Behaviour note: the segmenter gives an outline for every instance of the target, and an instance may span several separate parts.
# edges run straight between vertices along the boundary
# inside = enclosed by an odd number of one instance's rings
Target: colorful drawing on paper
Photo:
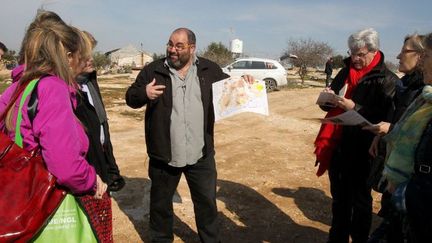
[[[213,102],[215,113],[215,121],[243,112],[251,112],[268,115],[268,106],[267,95],[265,87],[265,81],[257,80],[252,84],[247,83],[242,77],[231,77],[226,79],[213,83]]]

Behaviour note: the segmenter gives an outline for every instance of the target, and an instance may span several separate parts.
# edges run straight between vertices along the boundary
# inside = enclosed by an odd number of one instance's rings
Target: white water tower
[[[243,51],[243,41],[239,39],[233,39],[232,41],[231,39],[230,48],[232,53],[235,54],[240,55]]]

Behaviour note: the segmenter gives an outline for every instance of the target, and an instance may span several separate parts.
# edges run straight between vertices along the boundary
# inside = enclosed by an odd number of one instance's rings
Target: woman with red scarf
[[[346,126],[330,124],[323,124],[316,139],[315,144],[316,164],[320,166],[316,175],[321,176],[328,168],[332,198],[332,212],[333,216],[328,242],[348,243],[350,235],[353,243],[359,243],[367,241],[371,224],[372,212],[372,202],[371,189],[367,182],[370,169],[368,150],[374,136],[371,132],[363,130],[360,126]],[[338,95],[329,106],[320,106],[323,110],[328,111],[326,117],[331,117],[342,113],[348,110],[355,110],[372,123],[388,120],[388,116],[394,107],[392,99],[398,78],[395,74],[388,70],[384,63],[384,55],[379,49],[379,40],[378,33],[370,27],[353,34],[348,39],[348,44],[350,51],[350,57],[345,60],[346,67],[341,70],[336,76],[330,87],[322,92],[333,92]]]

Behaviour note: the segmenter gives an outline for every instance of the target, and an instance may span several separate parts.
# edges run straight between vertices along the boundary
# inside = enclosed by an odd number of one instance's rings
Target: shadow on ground
[[[224,202],[226,207],[232,214],[236,215],[235,221],[221,214],[222,230],[221,228],[222,241],[229,242],[276,242],[305,243],[324,242],[327,237],[327,233],[314,228],[300,225],[295,222],[286,214],[270,201],[253,189],[244,185],[230,181],[222,180],[218,180],[218,199]]]
[[[117,203],[121,211],[127,216],[134,226],[135,230],[139,235],[143,242],[150,242],[149,233],[148,221],[149,215],[149,207],[150,189],[151,181],[146,178],[136,178],[124,177],[126,184],[122,190],[118,192],[112,193],[113,198]]]
[[[324,242],[327,236],[327,233],[314,228],[297,224],[286,214],[270,201],[253,189],[244,185],[230,181],[224,180],[218,180],[218,186],[217,199],[223,202],[227,211],[228,216],[221,211],[219,214],[219,219],[221,226],[221,238],[222,242],[274,242],[305,243]],[[126,214],[140,236],[143,242],[150,242],[148,222],[149,206],[150,180],[142,178],[125,178],[127,184],[123,190],[114,194],[113,196],[122,211]],[[309,212],[305,207],[309,207],[307,201],[309,197],[314,197],[320,194],[319,190],[307,188],[302,188],[296,191],[287,189],[275,188],[274,193],[284,196],[292,196],[299,199],[295,202],[303,212]],[[178,236],[183,242],[200,242],[197,234],[184,222],[175,215],[174,222],[174,234]],[[329,198],[322,198],[327,205],[319,208],[329,208]],[[305,213],[306,217],[316,220],[313,215],[308,215]],[[174,201],[181,202],[181,199],[176,196]],[[326,218],[325,223],[328,223]]]
[[[299,187],[298,189],[282,188],[273,188],[272,192],[278,195],[290,198],[293,198],[296,205],[308,219],[314,221],[331,226],[331,222],[332,216],[331,208],[332,198],[327,196],[324,191],[314,188]],[[372,216],[372,223],[371,232],[381,223],[381,218],[377,214],[373,213]]]
[[[324,191],[314,188],[299,187],[298,189],[282,188],[273,188],[272,192],[276,194],[284,197],[293,198],[295,203],[297,206],[309,220],[320,222],[327,225],[331,226],[331,205],[332,199],[325,194]]]

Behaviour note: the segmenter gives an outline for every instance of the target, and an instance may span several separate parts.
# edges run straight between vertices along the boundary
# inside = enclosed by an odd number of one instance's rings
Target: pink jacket
[[[83,128],[75,116],[73,111],[72,104],[76,105],[76,93],[74,89],[70,87],[60,77],[50,76],[42,79],[38,85],[38,104],[37,113],[32,124],[27,114],[28,98],[23,107],[23,119],[21,125],[21,131],[23,138],[23,145],[26,150],[30,151],[36,148],[40,144],[42,155],[49,171],[56,177],[59,184],[67,187],[74,193],[79,194],[93,192],[95,187],[96,179],[96,174],[95,170],[85,159],[89,144],[87,137]],[[0,97],[0,114],[4,111],[18,83],[14,82]],[[20,97],[14,108],[14,120],[16,120]],[[13,130],[9,135],[14,140],[15,133]],[[0,122],[0,128],[4,129],[4,122]]]
[[[14,68],[11,73],[11,79],[12,77],[13,82],[17,82],[21,78],[24,71],[25,65],[21,64],[23,65],[20,65]]]

